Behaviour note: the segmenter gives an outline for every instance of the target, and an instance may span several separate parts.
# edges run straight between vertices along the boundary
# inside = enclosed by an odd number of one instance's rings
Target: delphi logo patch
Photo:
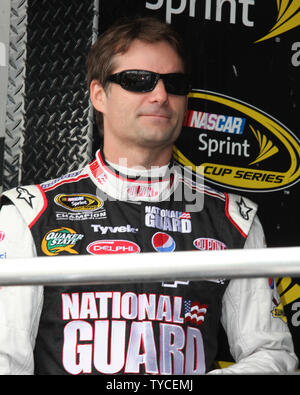
[[[189,104],[184,123],[183,131],[175,146],[174,153],[175,158],[185,166],[189,166],[196,172],[204,175],[206,180],[217,185],[243,191],[273,191],[287,188],[299,181],[300,177],[300,146],[299,141],[291,131],[272,116],[253,106],[234,98],[213,92],[201,90],[195,90],[189,94]]]
[[[139,253],[140,251],[140,247],[135,243],[131,241],[127,240],[98,240],[91,243],[87,246],[87,251],[91,254],[97,255],[106,254],[113,254],[134,253]]]

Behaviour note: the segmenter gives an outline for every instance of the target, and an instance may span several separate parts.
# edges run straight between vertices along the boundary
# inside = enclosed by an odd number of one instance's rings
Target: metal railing
[[[93,256],[89,255],[46,257],[2,260],[0,264],[0,286],[17,285],[48,285],[71,284],[99,284],[144,282],[198,280],[205,279],[223,279],[269,277],[300,277],[300,247],[283,248],[245,249],[214,251],[187,251],[168,253],[159,253],[113,254]]]

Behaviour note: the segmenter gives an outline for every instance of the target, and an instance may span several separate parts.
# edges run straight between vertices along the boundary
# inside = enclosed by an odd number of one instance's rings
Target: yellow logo
[[[85,194],[60,194],[55,197],[55,203],[62,207],[67,209],[71,211],[94,211],[101,208],[103,205],[103,201],[93,195]]]
[[[257,40],[256,43],[263,41],[282,34],[300,25],[300,9],[299,0],[276,0],[277,4],[277,9],[278,13],[276,21],[274,25],[267,34],[263,37]]]
[[[273,317],[280,317],[285,322],[287,322],[287,318],[284,314],[284,306],[288,305],[295,301],[300,299],[300,285],[293,282],[292,278],[288,277],[276,279],[277,290],[280,296],[280,304],[273,309],[272,313]]]
[[[189,105],[182,135],[177,142],[174,148],[174,156],[181,164],[191,167],[193,171],[202,175],[208,180],[215,184],[239,190],[256,191],[273,191],[283,189],[296,183],[300,178],[300,144],[291,131],[274,118],[255,107],[236,99],[213,92],[201,90],[195,90],[189,94]]]
[[[78,252],[73,249],[77,242],[83,239],[84,235],[78,233],[72,229],[65,227],[61,227],[63,228],[54,229],[47,232],[43,239],[41,244],[41,248],[44,253],[49,256],[55,256],[65,251],[71,254],[78,254]]]
[[[283,305],[287,305],[295,301],[296,300],[300,299],[300,285],[296,283],[293,283],[293,282],[292,278],[288,277],[277,279],[276,280],[277,286],[277,290],[280,296],[281,301]]]

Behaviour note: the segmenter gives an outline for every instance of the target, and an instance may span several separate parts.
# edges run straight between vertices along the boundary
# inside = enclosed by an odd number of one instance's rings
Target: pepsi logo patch
[[[210,238],[196,238],[193,243],[196,248],[200,250],[222,250],[227,249],[227,246],[222,242],[221,241]]]
[[[153,235],[152,240],[152,244],[154,249],[158,252],[171,252],[175,250],[176,246],[176,244],[173,238],[169,235],[163,232],[158,232]]]

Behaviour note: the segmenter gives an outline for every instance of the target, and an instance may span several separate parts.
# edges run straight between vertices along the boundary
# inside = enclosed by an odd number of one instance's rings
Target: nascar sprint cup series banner
[[[300,6],[300,0],[113,0],[100,2],[99,33],[120,17],[148,15],[157,17],[173,25],[182,36],[191,56],[193,89],[190,94],[183,130],[174,150],[174,156],[178,161],[204,176],[206,185],[222,191],[241,194],[250,198],[259,204],[259,216],[264,227],[268,245],[274,247],[300,246],[300,234],[298,227],[300,220],[299,198],[300,194]],[[276,280],[282,301],[272,313],[279,319],[288,320],[298,356],[300,356],[300,279],[285,278]],[[283,305],[287,317],[283,316]]]

